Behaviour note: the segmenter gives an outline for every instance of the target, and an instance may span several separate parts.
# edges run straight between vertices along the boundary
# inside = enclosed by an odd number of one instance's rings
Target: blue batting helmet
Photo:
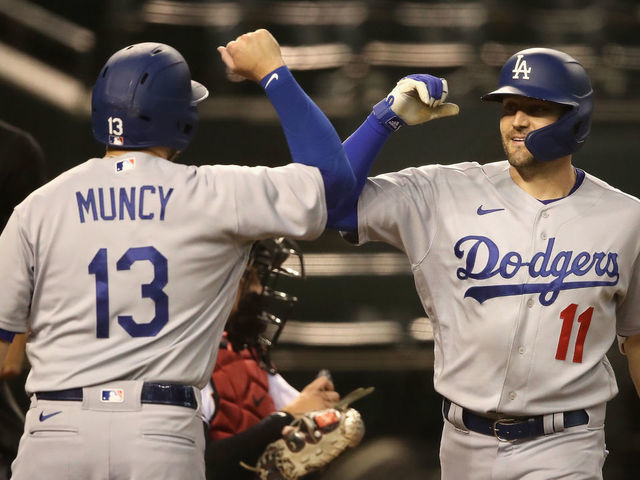
[[[568,111],[552,124],[530,132],[525,139],[525,145],[537,160],[549,161],[572,154],[582,146],[590,132],[591,116],[593,108],[593,92],[588,75],[583,66],[576,60],[563,52],[546,48],[531,48],[519,52],[510,57],[502,68],[499,79],[499,88],[481,97],[482,100],[501,101],[505,95],[518,95],[558,103],[569,107]]]
[[[94,136],[101,143],[112,146],[136,148],[155,146],[167,146],[183,151],[193,138],[198,122],[197,104],[208,96],[208,91],[203,85],[192,80],[189,68],[181,54],[170,46],[159,43],[142,43],[129,46],[112,55],[101,70],[92,92],[92,128]]]

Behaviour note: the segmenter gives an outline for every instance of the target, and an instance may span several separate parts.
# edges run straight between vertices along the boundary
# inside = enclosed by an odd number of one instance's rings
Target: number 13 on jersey
[[[163,290],[168,281],[168,268],[167,259],[157,250],[151,246],[142,247],[130,248],[120,257],[116,264],[116,270],[121,271],[129,271],[133,263],[140,261],[149,261],[154,267],[154,277],[151,283],[141,285],[141,298],[151,298],[155,304],[155,315],[151,322],[145,323],[138,323],[129,315],[118,315],[118,323],[131,337],[155,337],[168,321],[168,297]],[[96,338],[108,338],[110,326],[109,301],[109,283],[107,257],[108,253],[106,248],[100,248],[87,267],[89,274],[95,275],[96,299]]]

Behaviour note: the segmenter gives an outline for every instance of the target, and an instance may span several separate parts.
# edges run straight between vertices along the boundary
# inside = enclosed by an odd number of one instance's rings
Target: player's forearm
[[[16,334],[13,340],[10,344],[4,360],[0,365],[0,379],[12,378],[18,375],[22,372],[24,363],[25,349],[27,334]]]
[[[10,348],[11,343],[15,337],[15,333],[6,330],[0,329],[0,373],[2,372],[5,361]]]
[[[355,187],[344,200],[329,212],[327,227],[354,233],[357,229],[357,202],[373,164],[380,151],[390,136],[392,131],[382,126],[372,112],[363,123],[350,137],[346,139],[343,145],[356,179]]]
[[[639,397],[640,395],[640,335],[636,335],[627,338],[624,343],[624,350],[627,357],[630,374]]]
[[[5,364],[4,363],[5,359],[9,350],[10,344],[7,340],[1,339],[0,340],[0,373],[2,369],[1,367]]]
[[[254,466],[268,444],[280,438],[282,429],[293,421],[293,416],[279,411],[266,417],[257,424],[241,433],[219,440],[208,443],[205,454],[207,477],[216,480],[237,479],[247,472],[238,463],[242,461],[249,465]]]
[[[324,114],[306,94],[295,80],[287,67],[283,66],[266,75],[260,82],[278,113],[288,144],[294,162],[316,167],[320,170],[324,182],[327,205],[329,209],[334,208],[354,187],[355,179],[338,135],[333,126]]]

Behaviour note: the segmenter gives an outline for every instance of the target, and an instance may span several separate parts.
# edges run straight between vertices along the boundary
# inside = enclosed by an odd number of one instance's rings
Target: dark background
[[[30,132],[45,150],[49,178],[105,150],[91,137],[88,95],[98,71],[110,54],[129,44],[144,41],[166,42],[179,49],[191,66],[193,78],[208,86],[212,96],[202,105],[199,133],[178,161],[189,164],[282,165],[289,161],[288,150],[275,113],[257,85],[229,78],[215,48],[244,32],[267,27],[285,48],[285,58],[301,85],[328,115],[344,139],[364,120],[371,108],[407,73],[425,72],[447,77],[451,101],[460,104],[461,115],[398,131],[386,145],[374,167],[373,174],[426,163],[485,162],[503,159],[498,134],[498,106],[479,102],[480,95],[496,87],[499,67],[513,52],[536,45],[563,49],[584,63],[591,76],[596,96],[592,132],[584,148],[574,156],[575,165],[633,195],[640,196],[639,168],[640,132],[640,3],[620,0],[548,1],[445,1],[441,2],[361,1],[302,2],[282,1],[190,2],[168,1],[1,0],[0,5],[0,118]],[[294,319],[312,322],[342,322],[385,319],[397,322],[402,335],[386,341],[349,347],[330,345],[308,347],[283,341],[276,357],[286,378],[299,389],[311,380],[319,368],[330,366],[337,387],[343,394],[356,387],[375,385],[376,392],[355,405],[363,413],[368,430],[365,444],[387,436],[399,436],[424,450],[424,461],[437,469],[437,447],[441,429],[440,400],[432,389],[431,342],[415,340],[408,332],[409,321],[423,315],[408,268],[403,274],[372,276],[308,276]],[[621,394],[609,404],[606,440],[611,453],[605,466],[605,479],[633,479],[640,470],[640,420],[638,399],[629,378],[625,361],[614,345],[609,356],[618,375]],[[356,249],[349,247],[333,232],[326,232],[319,240],[301,245],[305,253],[331,252],[358,255],[365,253],[397,253],[390,247],[372,244]],[[54,87],[57,74],[65,74],[64,85],[72,85],[72,100],[63,107],[45,98],[44,90]],[[22,57],[38,67],[26,75]],[[330,44],[329,51],[295,49]]]

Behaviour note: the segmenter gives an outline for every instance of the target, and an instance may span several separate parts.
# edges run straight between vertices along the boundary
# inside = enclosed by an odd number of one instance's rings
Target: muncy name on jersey
[[[155,219],[164,220],[168,202],[173,192],[173,187],[166,190],[161,186],[143,185],[138,187],[134,186],[130,187],[89,188],[86,193],[75,191],[80,223],[84,223],[87,219],[96,221],[100,220],[109,221],[130,219],[151,220]]]
[[[558,296],[559,292],[563,290],[616,285],[619,279],[619,272],[617,260],[618,254],[611,252],[563,251],[553,252],[555,237],[548,239],[545,251],[534,253],[529,261],[525,261],[520,253],[511,251],[501,255],[498,247],[494,241],[484,236],[469,235],[458,240],[454,247],[454,253],[457,258],[464,259],[465,265],[457,269],[457,278],[461,280],[487,280],[498,275],[507,280],[517,275],[522,268],[527,268],[529,277],[533,279],[551,277],[551,281],[546,283],[531,283],[488,285],[475,285],[466,290],[465,297],[472,297],[480,303],[496,297],[539,293],[539,302],[545,306],[551,305]],[[577,281],[577,277],[583,277],[592,272],[587,281]],[[568,281],[571,276],[576,277],[573,281]],[[593,273],[599,278],[594,279]]]

